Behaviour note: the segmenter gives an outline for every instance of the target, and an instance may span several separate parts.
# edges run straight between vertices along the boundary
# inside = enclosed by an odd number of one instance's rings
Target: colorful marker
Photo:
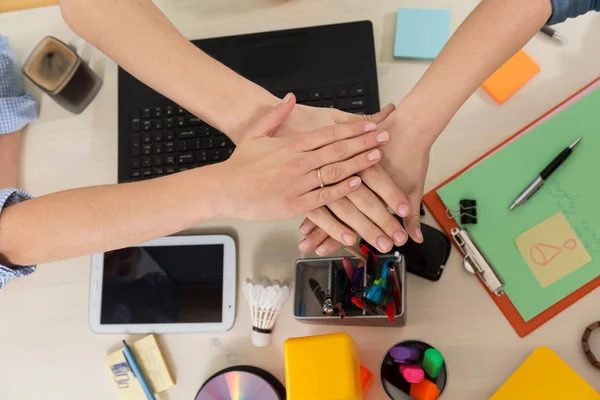
[[[344,269],[345,269],[349,279],[351,282],[355,272],[351,262],[348,257],[343,257],[342,264],[343,262]]]
[[[436,384],[424,378],[421,382],[417,383],[411,384],[410,389],[410,396],[416,400],[436,400],[439,398],[440,390],[438,389]]]
[[[400,372],[407,382],[412,383],[419,383],[424,379],[425,375],[424,371],[418,366],[413,364],[403,364],[399,366]]]
[[[437,350],[433,348],[430,348],[425,351],[422,366],[423,370],[427,373],[427,375],[434,379],[438,377],[444,361],[443,355]]]
[[[389,355],[393,358],[395,362],[402,363],[406,363],[418,360],[420,358],[421,352],[420,350],[415,348],[403,346],[396,346],[389,351]]]

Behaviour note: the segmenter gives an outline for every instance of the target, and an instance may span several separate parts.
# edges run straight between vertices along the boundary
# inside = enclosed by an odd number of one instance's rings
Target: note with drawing
[[[540,284],[544,288],[563,278],[583,266],[589,263],[592,259],[562,211],[559,212],[530,229],[516,238],[516,244],[522,256]]]
[[[149,335],[132,344],[130,347],[154,393],[160,393],[175,385],[164,359],[154,335]],[[118,396],[119,400],[146,400],[146,396],[129,367],[126,361],[122,349],[110,354],[104,359],[110,371],[110,376],[118,392]]]

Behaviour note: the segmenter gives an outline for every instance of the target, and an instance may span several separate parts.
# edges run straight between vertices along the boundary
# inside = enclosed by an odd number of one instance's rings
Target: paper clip
[[[446,209],[446,215],[448,219],[452,219],[456,217],[460,217],[461,224],[477,224],[477,204],[476,200],[462,199],[459,203],[459,209]]]
[[[452,238],[459,247],[464,257],[463,262],[464,268],[469,272],[473,274],[477,274],[481,280],[491,292],[498,296],[504,295],[503,282],[493,269],[484,256],[477,247],[466,230],[464,229],[452,228],[451,231]]]

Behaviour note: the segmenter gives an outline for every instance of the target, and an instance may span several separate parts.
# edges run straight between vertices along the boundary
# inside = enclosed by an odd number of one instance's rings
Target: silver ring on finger
[[[319,180],[320,184],[320,188],[323,188],[324,186],[323,180],[322,179],[321,168],[319,168],[321,167],[317,168],[317,173]]]

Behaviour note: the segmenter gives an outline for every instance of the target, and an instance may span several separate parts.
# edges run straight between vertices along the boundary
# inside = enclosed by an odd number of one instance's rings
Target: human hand
[[[381,168],[375,166],[358,174],[367,184],[345,198],[314,210],[307,214],[308,218],[301,227],[302,234],[312,234],[300,244],[300,250],[307,253],[316,249],[319,255],[325,255],[335,250],[340,245],[334,246],[337,241],[352,246],[356,241],[356,232],[383,252],[389,251],[393,244],[402,245],[407,241],[407,234],[401,225],[389,212],[387,207],[390,207],[402,216],[409,215],[408,201],[394,183]],[[375,115],[355,115],[334,109],[297,106],[288,120],[277,130],[276,135],[284,135],[318,126],[357,121],[372,121],[378,123],[386,119],[396,108],[391,103]],[[330,234],[332,238],[328,243],[323,243]]]
[[[326,204],[336,201],[360,187],[361,179],[353,175],[377,163],[381,158],[381,151],[375,148],[388,142],[389,134],[376,130],[376,124],[369,122],[359,122],[326,126],[310,132],[293,134],[283,137],[270,137],[292,112],[296,101],[293,95],[288,95],[283,101],[251,126],[230,159],[225,162],[211,166],[219,181],[226,182],[218,191],[214,205],[217,216],[234,217],[250,220],[269,220],[293,218]]]
[[[393,139],[391,143],[383,147],[384,157],[381,163],[359,174],[361,176],[378,169],[383,169],[402,192],[407,195],[410,209],[396,212],[403,217],[406,230],[414,241],[422,242],[423,238],[420,229],[420,203],[422,199],[426,174],[429,160],[429,153],[432,143],[427,139],[432,135],[424,136],[419,128],[414,128],[420,125],[415,121],[411,121],[406,117],[404,109],[400,106],[392,115],[380,124],[380,128],[389,131]],[[332,218],[327,219],[327,231],[323,229],[323,217],[313,211],[300,227],[301,232],[307,236],[300,246],[301,250],[311,251],[316,248],[319,255],[326,255],[340,248],[342,244],[340,240],[336,240],[334,236],[330,236],[328,232],[348,229],[339,221]],[[361,188],[347,197],[358,196],[364,187]],[[382,252],[386,252],[390,249],[383,250],[379,246],[375,246]],[[370,186],[367,180],[363,178],[364,183]],[[366,237],[364,238],[370,243],[374,243]],[[316,219],[319,223],[315,224]]]

